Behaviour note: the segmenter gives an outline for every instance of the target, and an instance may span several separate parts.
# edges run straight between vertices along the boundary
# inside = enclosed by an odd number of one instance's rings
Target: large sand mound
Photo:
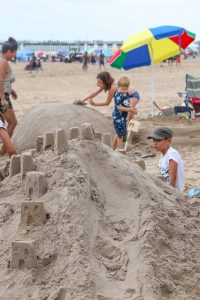
[[[53,151],[47,151],[34,158],[34,163],[38,171],[44,172],[48,182],[48,192],[40,198],[45,204],[46,209],[50,214],[50,218],[44,226],[36,227],[19,227],[21,202],[26,200],[23,182],[18,174],[10,180],[6,179],[0,184],[0,231],[1,235],[0,258],[0,282],[0,300],[46,300],[120,300],[124,299],[139,300],[154,300],[169,299],[173,300],[200,299],[199,275],[200,271],[200,259],[199,255],[200,241],[199,226],[200,220],[196,212],[192,211],[181,194],[163,184],[160,180],[152,178],[136,164],[126,157],[112,150],[98,141],[82,141],[74,140],[69,143],[69,150],[58,157]],[[11,270],[7,268],[10,257],[11,240],[35,240],[38,257],[38,268],[33,269]]]
[[[36,144],[36,138],[46,132],[55,132],[55,128],[63,128],[68,136],[69,134],[69,129],[72,127],[80,127],[81,124],[88,122],[95,125],[96,130],[105,133],[109,132],[113,132],[112,121],[100,113],[94,110],[84,106],[78,106],[73,104],[67,103],[47,102],[39,105],[28,112],[22,117],[20,123],[17,127],[14,133],[13,141],[18,151],[34,148]]]

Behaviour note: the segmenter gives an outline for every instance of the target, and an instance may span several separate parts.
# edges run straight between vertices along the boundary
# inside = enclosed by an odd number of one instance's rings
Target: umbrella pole
[[[152,62],[151,65],[151,114],[153,118],[154,114],[154,103],[153,105],[154,101],[154,66]]]

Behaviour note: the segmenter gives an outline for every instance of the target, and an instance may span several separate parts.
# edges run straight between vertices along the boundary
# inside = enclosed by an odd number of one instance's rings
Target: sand
[[[188,204],[186,195],[189,188],[200,186],[199,173],[199,135],[200,123],[178,118],[148,118],[150,110],[150,68],[137,69],[127,73],[108,68],[116,79],[123,74],[128,74],[136,89],[140,90],[141,98],[137,119],[141,121],[141,126],[135,138],[135,143],[127,157],[109,148],[97,140],[87,141],[77,139],[69,142],[69,150],[58,156],[52,149],[34,156],[34,169],[44,173],[48,183],[48,191],[39,199],[45,203],[45,208],[50,217],[44,226],[20,226],[21,203],[27,199],[25,192],[25,182],[19,175],[3,180],[0,184],[0,279],[0,300],[26,300],[82,300],[114,300],[129,299],[133,300],[200,299],[199,281],[200,267],[199,250],[200,242],[199,229],[199,207]],[[40,107],[45,107],[47,101],[54,105],[55,101],[71,106],[72,99],[77,99],[93,89],[96,83],[95,77],[99,70],[97,66],[90,67],[86,73],[81,73],[81,64],[46,63],[43,71],[36,73],[28,73],[23,70],[23,63],[12,66],[18,78],[14,86],[18,92],[19,99],[15,103],[15,109],[19,122],[17,132],[25,119]],[[140,156],[154,153],[152,145],[146,138],[153,129],[162,124],[174,129],[174,145],[180,152],[184,161],[186,173],[186,188],[183,194],[167,186],[158,177],[158,156],[144,158],[147,171],[142,170],[134,161],[135,152],[139,152]],[[181,66],[166,67],[155,66],[155,88],[157,101],[162,105],[178,103],[176,92],[184,88],[184,77],[186,73],[198,76],[200,59],[190,61],[183,61]],[[8,268],[10,257],[11,244],[12,240],[34,240],[37,254],[37,268],[14,270]],[[106,116],[111,117],[112,106],[97,109]],[[90,108],[85,108],[87,116],[93,113]],[[110,126],[110,117],[105,126]],[[97,98],[104,99],[104,94]]]
[[[96,76],[100,71],[98,66],[89,66],[88,72],[82,72],[80,63],[67,64],[61,63],[49,63],[43,64],[44,70],[37,73],[33,72],[31,73],[24,71],[25,63],[12,65],[14,71],[17,79],[13,86],[18,93],[18,100],[14,101],[14,105],[19,124],[23,121],[22,116],[33,108],[42,103],[51,102],[56,102],[67,103],[85,96],[96,88]],[[167,118],[163,119],[157,118],[153,120],[146,119],[151,112],[151,68],[147,67],[131,70],[127,72],[114,69],[108,66],[107,69],[113,76],[116,79],[123,75],[129,76],[132,84],[141,94],[141,100],[138,106],[138,115],[137,119],[143,120],[142,127],[142,133],[148,128],[153,130],[157,126],[166,124],[172,128],[179,127],[183,134],[185,128],[188,128],[187,136],[180,137],[183,141],[182,145],[175,143],[174,145],[178,150],[183,158],[186,172],[186,187],[200,187],[200,180],[198,176],[199,164],[199,154],[198,147],[200,142],[196,133],[193,135],[193,127],[198,131],[200,121],[193,122],[177,120],[174,122]],[[185,76],[187,73],[195,76],[199,76],[200,56],[193,60],[182,60],[181,65],[169,67],[164,63],[162,68],[160,64],[154,65],[154,95],[157,102],[162,106],[168,105],[172,106],[176,105],[182,101],[177,95],[177,91],[183,91],[185,87]],[[147,169],[152,174],[157,174],[158,170],[158,161],[159,155],[153,159],[146,158]],[[108,117],[111,117],[113,106],[112,105],[105,107],[94,108]],[[143,141],[139,145],[139,150],[145,151],[151,143],[147,142],[144,135]],[[105,99],[107,94],[103,93],[95,99],[100,101]],[[141,136],[141,129],[138,135]]]

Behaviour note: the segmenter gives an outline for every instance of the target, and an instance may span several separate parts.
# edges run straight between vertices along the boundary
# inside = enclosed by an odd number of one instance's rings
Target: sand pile
[[[159,179],[153,178],[130,159],[112,150],[97,140],[71,140],[68,151],[60,155],[56,155],[54,151],[48,150],[34,157],[34,166],[37,171],[44,172],[48,183],[48,190],[39,200],[44,202],[49,218],[44,226],[19,226],[20,220],[21,202],[27,200],[25,193],[25,183],[18,174],[10,179],[6,178],[0,185],[0,266],[0,300],[95,300],[142,300],[179,299],[200,299],[200,257],[199,253],[200,243],[199,227],[200,223],[197,208],[191,208],[181,194],[163,184]],[[8,268],[10,257],[11,242],[15,240],[34,240],[37,254],[37,268],[14,270]]]
[[[82,124],[88,122],[95,125],[96,130],[105,133],[109,132],[113,132],[112,120],[106,117],[99,112],[85,106],[78,106],[68,102],[66,103],[50,102],[46,102],[39,105],[34,108],[28,112],[23,116],[14,133],[13,141],[18,151],[21,151],[26,149],[30,149],[35,147],[35,142],[37,137],[42,135],[46,132],[54,132],[58,128],[63,128],[65,131],[67,136],[69,136],[69,131],[70,127],[78,127]]]

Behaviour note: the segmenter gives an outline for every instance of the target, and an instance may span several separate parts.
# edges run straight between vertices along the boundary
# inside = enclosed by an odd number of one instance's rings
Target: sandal
[[[78,105],[82,105],[83,106],[88,104],[84,102],[83,102],[80,100],[75,100],[73,103],[73,104]]]

